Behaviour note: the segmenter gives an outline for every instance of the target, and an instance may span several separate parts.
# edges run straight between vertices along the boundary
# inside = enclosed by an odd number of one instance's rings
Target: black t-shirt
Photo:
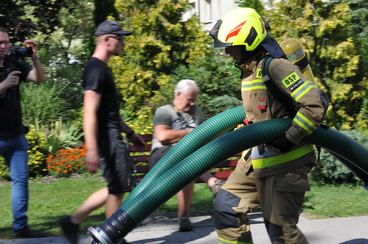
[[[28,75],[32,68],[31,66],[21,62],[8,56],[5,57],[3,67],[0,67],[0,82],[4,81],[9,73],[13,71],[21,71],[20,80],[19,84],[7,89],[4,93],[0,94],[0,137],[12,137],[21,134],[25,132],[24,127],[22,123],[22,118],[20,96],[20,84],[22,81],[26,81]]]
[[[120,99],[118,92],[116,88],[113,75],[111,69],[107,65],[107,64],[96,58],[92,57],[90,61],[87,65],[84,71],[83,76],[83,85],[84,90],[91,90],[95,91],[101,95],[100,105],[98,109],[98,123],[99,129],[116,128],[122,131],[121,122],[121,118],[119,113]]]

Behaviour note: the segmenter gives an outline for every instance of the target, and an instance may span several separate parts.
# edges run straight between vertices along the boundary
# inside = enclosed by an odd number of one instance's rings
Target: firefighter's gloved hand
[[[278,149],[282,152],[287,152],[295,145],[284,136],[282,136],[270,142],[266,143],[268,145]]]

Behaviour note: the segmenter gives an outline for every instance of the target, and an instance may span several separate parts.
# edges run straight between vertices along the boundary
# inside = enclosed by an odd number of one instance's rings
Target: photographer
[[[8,32],[0,27],[0,126],[0,155],[4,157],[10,170],[10,175],[12,182],[12,198],[13,230],[16,236],[20,238],[29,238],[39,236],[41,234],[29,229],[27,213],[28,205],[28,179],[29,175],[28,166],[28,156],[27,151],[28,147],[28,143],[25,137],[26,129],[22,122],[20,95],[20,82],[28,80],[39,83],[45,80],[44,69],[38,58],[36,44],[30,40],[26,40],[23,47],[15,47],[11,51]],[[25,63],[22,59],[28,57],[32,62],[32,66]]]

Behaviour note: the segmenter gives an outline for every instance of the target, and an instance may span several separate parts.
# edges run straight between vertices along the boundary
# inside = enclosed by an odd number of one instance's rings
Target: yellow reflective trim
[[[240,90],[244,91],[259,90],[263,90],[267,89],[266,86],[252,86],[254,87],[247,88],[243,88]]]
[[[307,126],[296,118],[294,118],[293,122],[294,122],[302,128],[308,133],[306,134],[311,134],[312,132]]]
[[[294,119],[298,117],[303,121],[301,122],[305,122],[311,131],[315,130],[317,127],[311,120],[306,117],[300,112],[298,111]]]
[[[294,91],[291,94],[291,95],[296,102],[297,102],[307,93],[313,88],[317,87],[314,83],[309,81],[304,81],[303,84]]]
[[[246,81],[242,82],[242,86],[241,90],[243,91],[260,90],[258,89],[262,90],[267,89],[266,85],[265,85],[263,80],[261,79],[257,79],[250,81]]]
[[[291,95],[294,99],[295,101],[295,97],[298,96],[299,92],[305,88],[307,85],[308,87],[308,82],[302,82],[304,83],[300,85],[296,90],[291,93]]]
[[[261,169],[270,167],[282,164],[299,158],[313,151],[314,149],[312,145],[308,144],[307,144],[286,153],[275,156],[269,157],[268,158],[252,159],[252,164],[254,169]]]
[[[296,103],[297,102],[307,93],[315,86],[311,85],[308,87],[306,88],[308,89],[306,89],[298,95],[295,99]]]
[[[218,238],[219,244],[252,244],[252,241],[246,242],[234,240],[227,240],[222,237],[218,236]]]

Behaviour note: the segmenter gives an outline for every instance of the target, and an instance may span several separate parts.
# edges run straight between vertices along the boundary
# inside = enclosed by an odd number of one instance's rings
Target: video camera
[[[29,47],[13,46],[10,51],[10,55],[16,58],[32,57],[33,53],[32,49],[33,48]]]

